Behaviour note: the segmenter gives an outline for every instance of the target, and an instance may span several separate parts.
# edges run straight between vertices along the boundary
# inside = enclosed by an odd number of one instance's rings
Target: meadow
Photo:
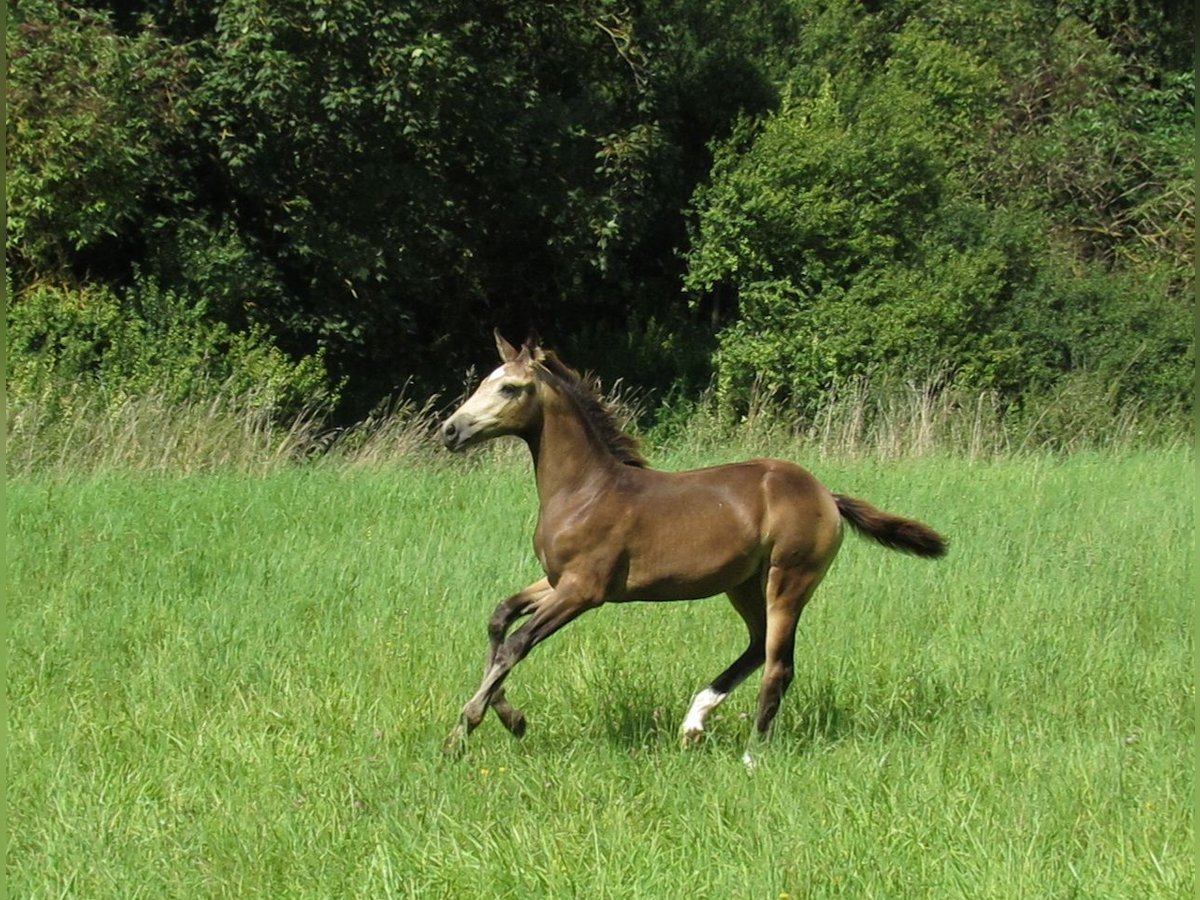
[[[510,451],[439,462],[282,466],[266,473],[121,471],[19,476],[8,481],[8,888],[13,897],[354,897],[1123,898],[1194,897],[1193,453],[1189,448],[1052,455],[800,458],[831,488],[928,522],[951,539],[950,556],[937,562],[910,559],[851,536],[800,624],[796,679],[756,768],[743,767],[758,679],[754,676],[713,715],[704,745],[682,750],[677,729],[692,696],[743,648],[743,627],[725,601],[609,606],[588,614],[532,654],[511,677],[508,696],[530,716],[529,735],[517,742],[490,716],[461,760],[443,760],[438,747],[479,678],[492,606],[539,575],[529,542],[537,508],[526,458]],[[740,448],[697,446],[653,456],[666,469],[735,458]]]

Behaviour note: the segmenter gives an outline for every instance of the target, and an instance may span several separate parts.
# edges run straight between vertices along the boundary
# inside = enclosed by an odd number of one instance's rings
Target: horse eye
[[[499,390],[502,395],[506,397],[513,398],[517,396],[521,391],[520,386],[512,383],[505,383],[500,386]]]

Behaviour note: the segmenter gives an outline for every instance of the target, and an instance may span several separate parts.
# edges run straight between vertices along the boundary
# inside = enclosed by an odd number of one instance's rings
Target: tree
[[[618,248],[638,210],[640,184],[659,136],[640,81],[639,61],[620,45],[623,20],[608,4],[402,4],[385,8],[359,0],[320,5],[233,0],[222,7],[202,88],[204,135],[220,164],[220,209],[256,250],[276,263],[286,290],[272,309],[255,312],[281,325],[298,345],[316,339],[360,382],[381,370],[396,378],[395,359],[411,361],[412,367],[457,365],[475,354],[458,351],[457,338],[520,319],[566,328],[589,319],[599,275],[619,262]]]
[[[184,100],[192,85],[194,70],[186,54],[148,31],[128,38],[113,31],[105,16],[55,0],[29,0],[9,15],[7,37],[8,59],[6,142],[7,263],[17,290],[42,277],[111,278],[129,274],[131,261],[143,248],[156,218],[186,189],[172,166],[172,153],[187,128],[189,113]]]
[[[982,4],[950,8],[936,0],[865,12],[859,5],[823,4],[808,25],[786,99],[778,111],[746,125],[719,152],[711,181],[695,195],[698,214],[685,282],[695,303],[713,295],[728,300],[716,361],[720,397],[736,411],[756,389],[810,411],[837,382],[866,374],[886,378],[940,378],[997,390],[1015,403],[1083,371],[1103,383],[1110,403],[1136,398],[1166,410],[1190,406],[1192,271],[1185,251],[1195,230],[1193,198],[1183,185],[1195,159],[1182,112],[1192,104],[1181,77],[1162,75],[1158,88],[1145,82],[1142,70],[1082,21],[1050,18],[1028,3],[1022,32],[979,27],[996,14]]]

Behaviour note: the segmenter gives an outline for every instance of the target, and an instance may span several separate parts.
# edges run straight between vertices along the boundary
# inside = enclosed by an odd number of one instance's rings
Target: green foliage
[[[125,297],[92,323],[100,341],[168,331],[176,313],[126,300],[155,287],[188,312],[189,334],[271,348],[299,366],[320,352],[334,384],[344,385],[341,417],[361,416],[405,384],[426,392],[458,388],[464,368],[478,363],[492,325],[519,334],[532,327],[612,383],[616,378],[686,409],[715,371],[722,402],[742,410],[756,390],[812,413],[832,389],[861,377],[935,379],[998,394],[1018,412],[1087,387],[1097,403],[1189,410],[1194,276],[1194,88],[1190,10],[1137,0],[900,0],[886,4],[836,0],[767,4],[686,0],[481,3],[232,0],[203,9],[169,0],[27,0],[7,17],[8,274],[24,315],[59,315],[33,296],[48,285],[77,296]],[[121,371],[108,379],[130,388],[154,379]],[[272,378],[251,363],[241,382]]]
[[[186,96],[192,69],[186,53],[145,31],[129,38],[115,33],[101,15],[55,0],[27,0],[12,10],[7,18],[6,149],[7,263],[20,284],[44,275],[127,272],[131,253],[143,239],[155,212],[179,189],[168,151],[185,126],[188,114],[180,96]]]
[[[221,164],[237,229],[269,252],[291,290],[269,314],[295,335],[319,335],[345,367],[368,379],[398,358],[430,363],[429,337],[460,334],[473,313],[487,308],[498,320],[587,319],[583,308],[557,313],[559,305],[620,260],[618,253],[635,219],[646,170],[660,140],[655,120],[645,111],[640,62],[620,6],[522,3],[486,11],[469,2],[389,6],[351,0],[317,6],[238,0],[222,5],[200,94],[204,115],[203,137]]]
[[[697,185],[707,181],[712,163],[711,142],[728,137],[740,117],[765,114],[778,105],[780,87],[791,65],[791,52],[801,24],[792,4],[748,4],[739,0],[713,0],[701,4],[687,0],[656,0],[644,4],[636,26],[645,51],[654,106],[666,145],[653,174],[657,205],[656,216],[648,225],[650,232],[638,242],[645,252],[660,254],[685,242],[684,221],[680,214]],[[669,247],[654,246],[655,239],[673,241]]]
[[[700,221],[685,287],[704,292],[731,275],[748,284],[779,276],[793,277],[800,292],[814,292],[906,255],[938,200],[937,159],[926,130],[920,98],[901,87],[887,88],[861,107],[851,121],[828,85],[815,99],[787,102],[744,149],[733,143],[716,161],[712,185],[699,191]]]
[[[307,408],[331,403],[337,397],[327,389],[327,375],[320,355],[293,361],[276,348],[260,326],[238,333],[209,317],[203,306],[192,305],[147,279],[140,279],[122,293],[98,285],[76,289],[38,283],[9,306],[7,322],[8,350],[8,402],[16,407],[31,403],[54,407],[68,420],[77,407],[96,413],[95,397],[105,406],[117,407],[130,397],[151,394],[168,403],[194,402],[218,396],[242,397],[251,407],[288,418]]]
[[[952,163],[960,163],[965,148],[974,145],[978,130],[994,116],[1002,93],[1001,69],[996,62],[947,37],[943,26],[939,28],[921,18],[913,18],[894,37],[887,65],[886,79],[921,97],[925,107],[923,111],[930,138],[939,141],[939,151]]]
[[[1190,188],[1193,151],[1181,112],[1192,103],[1183,78],[1167,77],[1154,87],[1089,26],[1070,18],[1054,24],[1034,20],[1022,40],[1046,27],[1045,54],[1029,56],[1015,73],[1004,72],[967,40],[972,28],[930,4],[913,4],[886,32],[881,19],[832,4],[801,56],[825,57],[829,22],[857,21],[843,41],[883,59],[877,76],[844,53],[842,65],[813,87],[811,63],[801,63],[794,83],[812,92],[786,95],[779,111],[743,129],[719,148],[711,182],[696,193],[697,218],[685,284],[696,304],[724,300],[727,318],[715,360],[719,400],[731,411],[745,411],[755,397],[785,399],[811,417],[836,386],[865,375],[885,380],[939,381],[1000,392],[1006,403],[1042,405],[1062,378],[1091,388],[1091,403],[1111,415],[1122,403],[1137,402],[1171,413],[1190,409],[1194,347],[1189,326],[1194,278],[1190,255],[1195,210]]]
[[[157,243],[147,265],[160,283],[171,285],[181,294],[201,299],[208,315],[239,329],[251,324],[281,332],[278,317],[289,295],[282,273],[272,259],[251,245],[249,238],[227,219],[213,225],[196,215],[159,223],[156,233]]]
[[[369,401],[417,374],[441,377],[477,355],[457,340],[482,309],[490,320],[469,333],[478,338],[494,323],[562,323],[564,333],[595,316],[591,287],[604,281],[628,283],[623,252],[656,202],[646,179],[663,144],[647,83],[646,65],[625,6],[600,0],[579,6],[524,3],[490,11],[473,3],[377,5],[352,0],[320,5],[227,2],[211,22],[151,3],[120,8],[120,31],[105,13],[76,9],[54,0],[33,0],[10,19],[13,94],[10,99],[9,247],[18,290],[38,281],[98,280],[120,288],[138,267],[238,331],[260,325],[296,357],[322,346],[339,372],[355,374],[358,396]],[[190,41],[173,45],[135,17],[139,9]]]
[[[699,222],[686,285],[697,294],[730,285],[738,300],[738,319],[722,332],[717,362],[719,396],[730,403],[744,403],[755,384],[772,394],[781,391],[812,400],[837,377],[863,372],[879,356],[906,342],[911,329],[902,318],[878,311],[889,287],[913,277],[901,267],[919,255],[920,242],[942,191],[941,165],[923,99],[898,83],[889,84],[848,115],[827,81],[817,98],[789,102],[741,147],[732,142],[717,160],[712,185],[698,194]]]
[[[986,144],[975,149],[976,191],[994,206],[1015,201],[1042,210],[1076,242],[1081,257],[1140,270],[1166,263],[1175,269],[1176,290],[1192,279],[1194,233],[1194,135],[1191,123],[1195,89],[1192,72],[1149,72],[1138,61],[1125,58],[1084,23],[1068,17],[1047,36],[1045,53],[1011,81],[1004,107]]]

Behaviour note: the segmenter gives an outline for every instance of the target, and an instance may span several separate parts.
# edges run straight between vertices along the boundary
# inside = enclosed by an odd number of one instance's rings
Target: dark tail
[[[843,517],[859,532],[888,548],[922,557],[935,558],[944,556],[947,550],[947,541],[931,528],[918,521],[888,514],[861,500],[842,495],[834,494],[837,506]]]

